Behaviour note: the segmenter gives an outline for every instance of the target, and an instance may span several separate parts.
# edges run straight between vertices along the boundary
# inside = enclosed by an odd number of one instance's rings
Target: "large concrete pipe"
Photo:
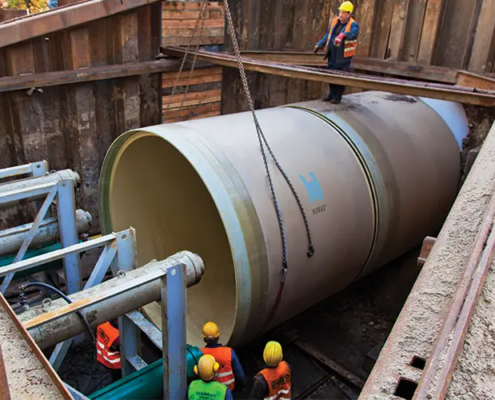
[[[120,230],[132,226],[137,230],[139,264],[186,248],[197,253],[205,260],[206,272],[201,283],[188,291],[188,343],[201,344],[200,330],[204,322],[213,320],[220,324],[223,342],[238,345],[286,320],[347,286],[353,281],[417,245],[426,235],[437,233],[455,198],[460,176],[459,148],[448,124],[454,114],[467,126],[462,106],[442,102],[442,115],[418,98],[373,92],[348,96],[339,107],[317,101],[258,111],[258,118],[270,145],[298,193],[309,221],[315,252],[309,259],[306,231],[296,202],[283,178],[270,160],[272,175],[286,230],[289,269],[280,301],[276,299],[281,289],[282,252],[281,237],[251,115],[244,113],[145,128],[125,133],[114,142],[105,159],[100,178],[100,216],[104,232]]]

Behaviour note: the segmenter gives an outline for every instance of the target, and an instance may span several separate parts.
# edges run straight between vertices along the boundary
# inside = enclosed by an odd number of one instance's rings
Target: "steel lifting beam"
[[[290,65],[268,61],[251,59],[243,57],[242,61],[246,70],[298,79],[342,85],[380,91],[446,100],[482,106],[495,106],[495,91],[490,91],[451,85],[412,81],[366,75],[361,74]],[[197,57],[197,60],[233,68],[237,68],[237,62],[235,56],[223,53],[201,51],[189,51],[189,57]],[[164,47],[161,51],[165,54],[178,57],[183,57],[186,50],[175,47]]]

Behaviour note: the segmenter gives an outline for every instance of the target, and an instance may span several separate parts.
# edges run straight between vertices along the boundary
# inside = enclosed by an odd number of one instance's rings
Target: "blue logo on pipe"
[[[318,180],[313,172],[310,172],[309,174],[312,180],[308,182],[304,177],[305,176],[300,175],[300,177],[305,186],[309,196],[311,203],[313,203],[317,201],[323,201],[323,195],[320,184]]]

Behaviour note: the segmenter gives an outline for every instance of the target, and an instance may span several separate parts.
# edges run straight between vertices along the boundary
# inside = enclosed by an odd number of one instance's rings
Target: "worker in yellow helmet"
[[[283,360],[283,352],[280,343],[275,341],[271,341],[266,344],[263,354],[263,358],[267,366],[254,377],[253,384],[253,388],[249,398],[253,400],[277,400],[281,399],[290,400],[292,387],[292,376],[291,369],[288,363]]]
[[[201,349],[203,353],[211,355],[216,359],[220,366],[218,373],[215,379],[219,382],[224,384],[232,391],[234,390],[237,383],[238,389],[242,390],[246,385],[246,379],[244,371],[235,351],[231,348],[223,345],[219,343],[220,335],[220,328],[213,322],[207,322],[203,327],[202,333],[206,346]]]
[[[354,5],[349,1],[344,1],[339,8],[339,16],[333,20],[330,25],[328,33],[314,46],[314,53],[323,48],[325,52],[325,59],[328,59],[328,63],[327,68],[332,70],[349,71],[352,58],[356,53],[357,45],[357,41],[359,34],[359,25],[351,16],[354,11]],[[330,94],[322,99],[325,101],[329,101],[333,104],[340,104],[346,86],[329,84],[330,90]]]
[[[215,377],[218,373],[220,366],[216,361],[214,357],[210,355],[203,355],[199,360],[198,365],[194,367],[194,373],[199,376],[200,379],[193,381],[189,386],[187,391],[189,400],[233,400],[232,394],[228,387],[214,380]]]

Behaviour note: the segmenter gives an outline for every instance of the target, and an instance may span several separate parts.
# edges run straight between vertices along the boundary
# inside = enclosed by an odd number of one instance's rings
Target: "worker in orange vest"
[[[218,363],[220,367],[216,376],[215,380],[226,385],[231,391],[233,391],[237,382],[238,389],[242,390],[246,385],[246,379],[244,371],[235,351],[231,348],[218,343],[220,338],[220,331],[218,326],[213,322],[207,322],[203,327],[202,333],[206,346],[201,349],[204,354],[212,355]]]
[[[119,349],[119,340],[118,319],[113,320],[105,323],[98,326],[97,330],[96,341],[97,360],[112,371],[115,379],[120,374],[121,366],[121,361]]]
[[[291,369],[288,363],[283,360],[283,352],[279,342],[271,341],[266,344],[263,354],[263,358],[267,366],[256,375],[253,380],[253,388],[249,398],[253,400],[291,400],[292,376]]]
[[[325,59],[328,59],[327,69],[343,71],[349,71],[352,58],[356,53],[357,45],[357,41],[359,34],[359,25],[351,16],[354,10],[354,5],[349,1],[344,1],[339,8],[339,17],[335,18],[330,25],[328,33],[315,45],[314,52],[317,53],[319,49],[325,48]],[[329,84],[330,90],[330,94],[322,99],[325,101],[329,101],[333,104],[340,104],[342,97],[345,90],[345,86],[332,84]]]

